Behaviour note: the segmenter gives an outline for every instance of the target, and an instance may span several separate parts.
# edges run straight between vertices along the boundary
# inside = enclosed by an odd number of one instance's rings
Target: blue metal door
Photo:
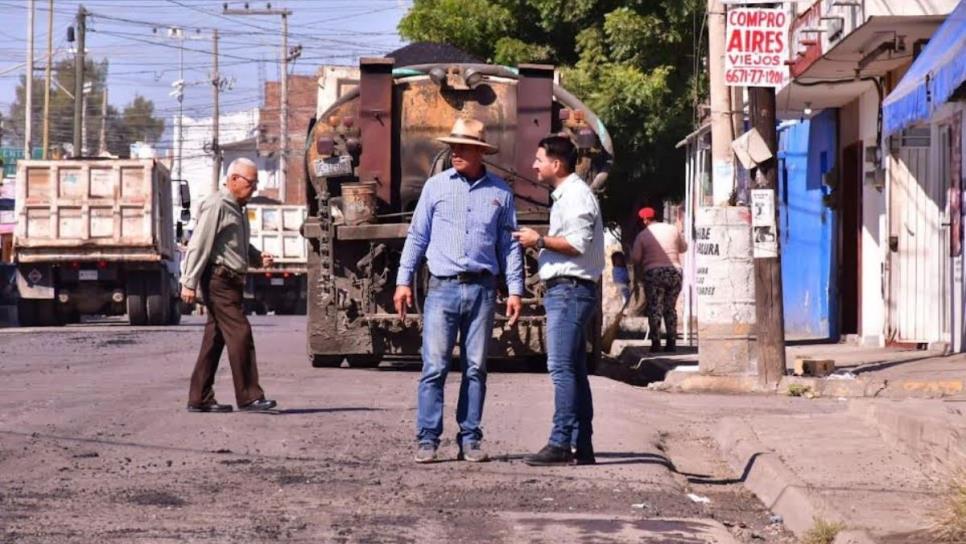
[[[837,339],[839,334],[837,305],[836,301],[835,248],[836,214],[826,203],[826,198],[831,191],[829,185],[835,183],[833,175],[837,151],[837,123],[835,110],[825,110],[810,119],[781,127],[779,138],[779,216],[781,237],[783,294],[786,338],[790,340],[803,339]]]

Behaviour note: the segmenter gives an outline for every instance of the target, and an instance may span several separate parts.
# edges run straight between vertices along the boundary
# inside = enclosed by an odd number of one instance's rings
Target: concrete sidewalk
[[[782,516],[787,527],[799,536],[806,534],[819,520],[841,524],[842,530],[836,543],[895,543],[928,542],[929,515],[937,506],[943,483],[942,473],[920,463],[916,456],[887,442],[877,426],[848,411],[838,413],[773,416],[769,415],[724,419],[715,438],[724,456],[733,469],[743,474],[745,486],[776,513]]]
[[[777,393],[788,393],[791,387],[810,395],[832,397],[939,398],[966,395],[966,354],[946,356],[939,352],[904,348],[875,348],[845,344],[790,345],[785,351],[789,374],[777,388]],[[697,348],[682,345],[675,354],[653,353],[643,340],[622,340],[614,342],[603,373],[634,385],[646,385],[664,381],[652,387],[688,391],[750,392],[758,389],[754,377],[709,378],[698,374]],[[835,361],[836,374],[824,378],[790,376],[796,358],[825,359]]]
[[[859,347],[847,344],[821,345],[789,346],[787,356],[790,367],[796,357],[834,359],[837,372],[828,378],[786,377],[775,393],[788,394],[792,383],[804,387],[812,401],[803,400],[800,415],[776,414],[768,409],[723,417],[713,433],[718,449],[743,484],[784,521],[786,526],[801,538],[820,520],[842,525],[836,544],[903,544],[936,541],[928,534],[931,513],[938,507],[952,475],[966,468],[966,355],[945,356],[929,351]],[[641,341],[616,341],[611,356],[601,368],[605,375],[653,390],[684,392],[702,390],[681,386],[698,383],[696,350],[685,348],[674,354],[652,354]],[[749,390],[738,387],[729,391],[747,399]],[[710,404],[720,403],[720,396],[706,395]],[[681,400],[695,398],[691,395],[680,395]]]

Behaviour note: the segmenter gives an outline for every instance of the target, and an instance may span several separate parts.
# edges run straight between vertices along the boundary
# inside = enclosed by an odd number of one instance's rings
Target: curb
[[[956,420],[962,421],[963,417],[961,410],[954,408],[947,403],[938,403],[946,409],[938,414],[915,410],[917,401],[902,402],[851,400],[848,405],[848,412],[876,428],[886,442],[902,449],[940,473],[949,473],[960,469],[966,465],[966,424],[955,425]],[[931,400],[929,405],[918,404],[928,409],[936,407],[936,400]]]
[[[740,472],[743,485],[752,492],[773,512],[781,516],[786,527],[800,537],[812,528],[816,517],[822,517],[830,521],[844,521],[838,514],[831,511],[822,500],[812,495],[808,487],[783,463],[778,455],[768,450],[760,442],[749,424],[740,418],[724,418],[715,438],[726,460],[733,469]]]
[[[771,387],[762,387],[757,376],[721,376],[701,374],[694,372],[674,370],[668,372],[663,382],[653,385],[653,389],[664,390],[671,390],[683,392],[732,393],[734,394],[749,393],[775,393],[775,389]]]

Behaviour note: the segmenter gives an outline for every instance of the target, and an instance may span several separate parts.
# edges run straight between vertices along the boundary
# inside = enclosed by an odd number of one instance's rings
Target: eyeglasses
[[[257,176],[255,179],[250,179],[240,174],[236,173],[232,175],[239,177],[244,180],[250,185],[255,186],[258,182]]]

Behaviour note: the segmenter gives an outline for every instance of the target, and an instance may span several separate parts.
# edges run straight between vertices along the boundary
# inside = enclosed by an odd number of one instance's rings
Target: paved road
[[[455,461],[453,407],[459,382],[452,376],[447,387],[447,439],[442,446],[443,462],[423,467],[412,463],[416,374],[410,370],[313,369],[304,352],[304,317],[254,317],[263,386],[281,404],[275,414],[191,414],[184,410],[189,376],[202,331],[200,318],[189,318],[182,326],[130,328],[114,321],[56,329],[0,329],[0,540],[14,542],[300,541],[305,542],[634,542],[672,543],[793,542],[717,458],[708,439],[722,405],[735,414],[776,402],[775,410],[795,411],[780,400],[745,400],[656,393],[595,376],[597,466],[532,469],[519,460],[545,443],[552,407],[548,376],[528,373],[491,373],[484,429],[487,447],[497,460],[483,465]],[[221,402],[233,402],[227,365],[224,361],[215,387]],[[709,498],[711,503],[695,502],[687,493]]]

